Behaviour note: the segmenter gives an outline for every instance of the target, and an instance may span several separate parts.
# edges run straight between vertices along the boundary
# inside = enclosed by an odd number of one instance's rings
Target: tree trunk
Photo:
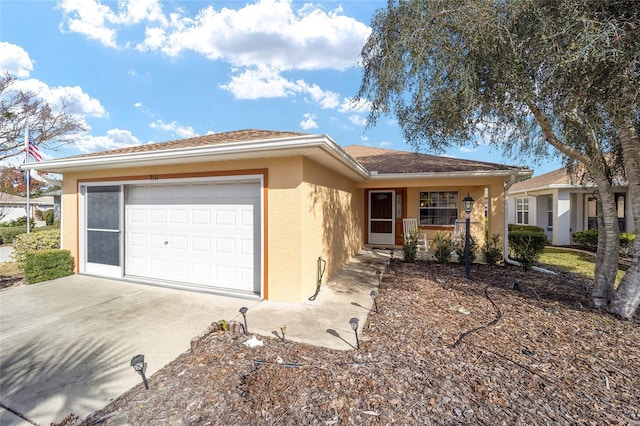
[[[633,261],[613,295],[609,311],[624,318],[629,319],[634,315],[640,303],[640,237],[637,236],[640,231],[640,137],[632,119],[619,126],[620,140],[622,145],[625,171],[628,184],[628,197],[630,202],[636,236],[633,248]]]
[[[594,288],[592,295],[594,306],[599,309],[603,309],[609,306],[611,299],[618,267],[619,253],[619,230],[615,200],[613,188],[606,177],[594,177],[594,181],[598,189],[598,204],[601,208],[601,212],[598,216],[598,245],[596,259],[594,283]]]

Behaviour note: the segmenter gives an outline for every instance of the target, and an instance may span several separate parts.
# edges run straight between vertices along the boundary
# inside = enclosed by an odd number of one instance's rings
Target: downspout
[[[504,261],[509,264],[517,266],[522,267],[521,263],[509,258],[508,251],[508,190],[515,182],[515,175],[511,175],[510,180],[505,182],[505,188],[504,186],[505,195],[504,218],[504,234],[503,255]],[[539,272],[546,273],[552,275],[557,275],[557,273],[553,271],[535,266],[533,266],[532,269]]]

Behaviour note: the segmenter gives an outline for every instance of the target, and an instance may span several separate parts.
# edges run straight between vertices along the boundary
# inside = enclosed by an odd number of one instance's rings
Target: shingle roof
[[[309,135],[305,133],[248,129],[243,130],[218,133],[178,140],[140,145],[129,147],[105,151],[78,155],[68,158],[85,158],[120,154],[149,152],[185,148],[223,144],[276,139],[282,138]]]
[[[383,149],[357,145],[343,147],[345,151],[371,172],[378,172],[378,174],[415,173],[442,172],[442,173],[511,170],[521,169],[520,167],[462,159],[402,151]]]
[[[578,177],[571,174],[564,167],[556,170],[516,183],[508,190],[511,192],[517,192],[529,190],[536,188],[548,187],[554,185],[580,185],[581,181]]]

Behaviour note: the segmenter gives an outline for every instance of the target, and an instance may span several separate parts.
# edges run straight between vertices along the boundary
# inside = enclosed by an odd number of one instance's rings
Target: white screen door
[[[81,272],[108,277],[122,277],[122,258],[121,254],[122,248],[122,185],[94,185],[84,187],[84,206],[82,210],[84,214],[83,222],[84,228],[82,235],[83,239],[83,250],[84,258],[82,263],[85,269]]]

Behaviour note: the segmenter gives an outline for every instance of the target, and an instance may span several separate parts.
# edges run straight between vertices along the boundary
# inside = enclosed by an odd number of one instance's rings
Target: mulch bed
[[[589,308],[591,281],[569,273],[552,276],[536,272],[525,273],[516,267],[472,268],[472,279],[464,280],[464,267],[423,262],[408,264],[396,260],[385,274],[379,290],[378,311],[372,310],[362,332],[359,350],[337,351],[261,336],[265,346],[249,348],[243,344],[248,338],[240,333],[212,332],[192,351],[187,351],[148,379],[150,391],[140,384],[85,420],[83,425],[118,424],[125,420],[134,425],[301,424],[321,425],[346,424],[470,424],[511,425],[586,424],[640,425],[640,317],[626,322]]]

